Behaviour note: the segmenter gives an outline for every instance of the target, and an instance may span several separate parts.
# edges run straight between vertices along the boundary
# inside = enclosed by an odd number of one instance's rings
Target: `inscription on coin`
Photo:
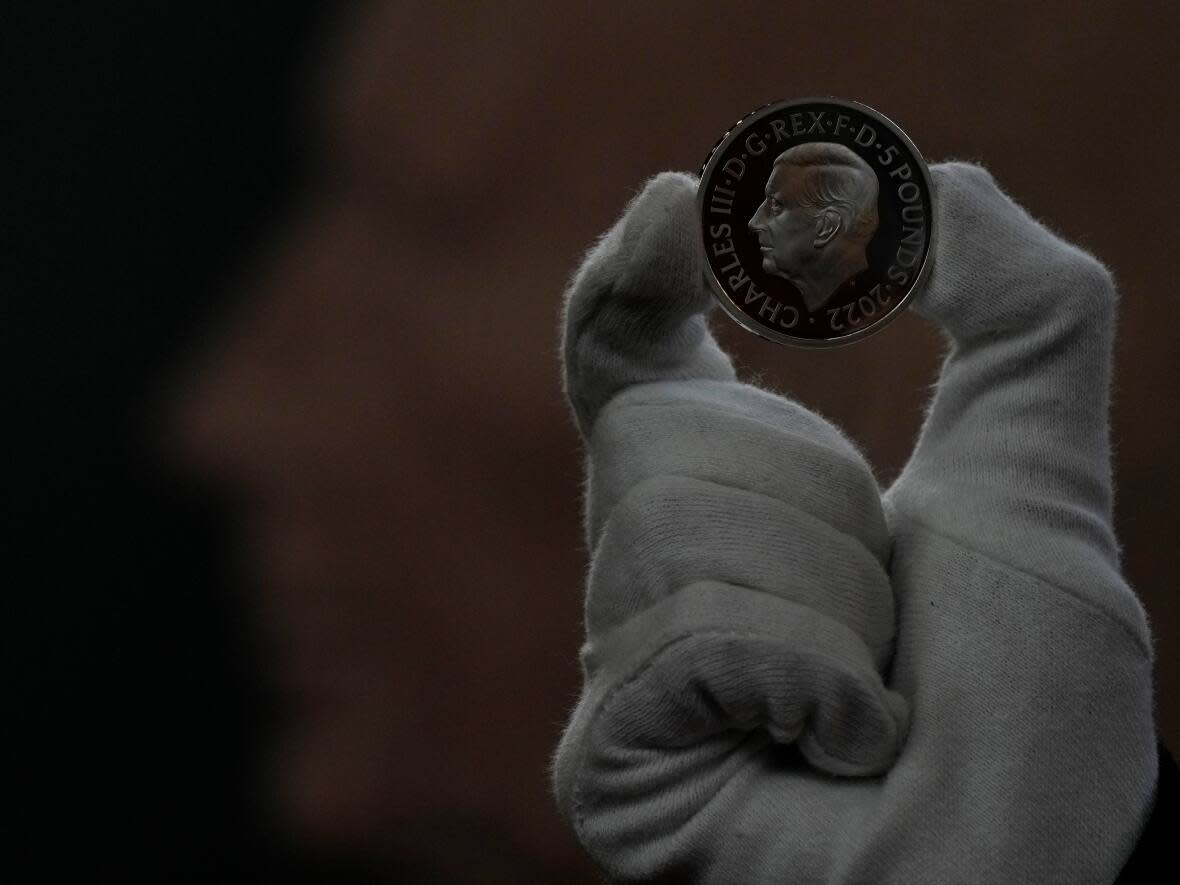
[[[874,110],[854,102],[827,98],[797,100],[769,105],[743,118],[718,142],[702,170],[698,197],[703,241],[710,280],[723,308],[743,326],[774,341],[805,346],[836,346],[865,338],[896,317],[924,282],[934,237],[930,176],[920,153],[897,126]]]

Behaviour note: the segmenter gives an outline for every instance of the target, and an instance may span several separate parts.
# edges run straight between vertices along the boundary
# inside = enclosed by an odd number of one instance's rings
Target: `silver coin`
[[[863,104],[831,98],[810,98],[773,103],[742,117],[718,142],[703,165],[697,199],[708,278],[724,310],[746,329],[779,343],[812,347],[839,346],[866,338],[898,316],[926,280],[935,236],[931,181],[926,162],[905,133],[888,118]]]

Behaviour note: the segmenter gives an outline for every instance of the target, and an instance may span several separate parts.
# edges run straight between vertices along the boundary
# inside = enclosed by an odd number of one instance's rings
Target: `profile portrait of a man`
[[[878,228],[878,181],[869,164],[850,149],[837,143],[814,142],[795,146],[777,156],[765,187],[765,199],[747,224],[758,239],[764,271],[789,280],[798,288],[809,312],[822,307],[843,284],[869,266],[865,248]]]

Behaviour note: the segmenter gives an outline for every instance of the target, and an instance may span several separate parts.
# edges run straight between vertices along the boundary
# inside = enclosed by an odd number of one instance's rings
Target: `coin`
[[[767,105],[738,120],[713,148],[701,171],[697,199],[708,278],[722,307],[739,324],[761,336],[785,344],[814,347],[837,346],[864,339],[898,317],[926,280],[935,235],[930,174],[922,157],[905,133],[884,115],[860,103],[827,97],[784,101]]]

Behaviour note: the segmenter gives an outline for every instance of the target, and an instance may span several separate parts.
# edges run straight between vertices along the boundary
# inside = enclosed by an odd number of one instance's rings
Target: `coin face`
[[[702,169],[697,199],[709,279],[722,306],[736,321],[753,332],[780,343],[813,347],[842,345],[866,338],[898,316],[925,280],[934,237],[931,181],[925,162],[910,140],[894,123],[866,105],[829,98],[810,98],[769,104],[739,120],[716,145]]]

